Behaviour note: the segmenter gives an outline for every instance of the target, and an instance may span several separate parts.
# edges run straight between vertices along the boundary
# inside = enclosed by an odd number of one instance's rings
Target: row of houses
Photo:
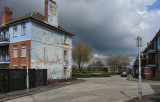
[[[160,29],[157,34],[155,36],[151,41],[147,43],[147,47],[140,53],[141,55],[140,54],[141,58],[141,63],[142,77],[148,79],[156,78],[160,78]],[[133,65],[133,70],[136,76],[137,73],[138,75],[139,62],[139,58],[137,57]]]
[[[33,12],[20,17],[14,18],[13,20],[12,16],[12,12],[8,7],[4,7],[2,11],[2,23],[0,26],[0,69],[8,68],[12,69],[15,68],[22,69],[27,67],[35,69],[47,69],[48,79],[70,78],[72,74],[72,67],[71,69],[72,63],[72,50],[71,52],[72,46],[72,36],[74,35],[66,31],[58,25],[58,10],[56,2],[52,0],[45,0],[45,6],[44,11],[45,9],[45,14],[44,16],[41,14],[37,12]],[[27,57],[28,59],[28,65],[27,62]]]

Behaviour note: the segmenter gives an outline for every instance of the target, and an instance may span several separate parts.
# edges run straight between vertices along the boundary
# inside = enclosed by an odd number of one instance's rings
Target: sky
[[[159,31],[160,21],[160,0],[56,0],[58,5],[59,19],[59,25],[69,32],[74,34],[73,41],[73,46],[79,42],[83,42],[92,46],[94,52],[94,56],[104,59],[108,56],[127,55],[132,57],[132,63],[138,54],[138,50],[136,46],[136,42],[135,38],[138,36],[142,36],[143,46],[141,49],[143,51],[147,44],[147,42],[151,41],[155,35]],[[39,12],[44,15],[44,0],[0,0],[0,11],[4,6],[13,7],[13,18],[32,12]],[[1,19],[1,12],[0,14],[0,21]]]

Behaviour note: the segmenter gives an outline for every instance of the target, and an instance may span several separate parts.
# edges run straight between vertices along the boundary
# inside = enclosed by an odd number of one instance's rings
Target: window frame
[[[18,36],[17,29],[18,29],[16,24],[13,28],[13,37],[17,37]]]
[[[64,76],[67,77],[67,67],[64,67]]]
[[[27,49],[26,44],[22,44],[21,47],[21,57],[26,57]],[[23,51],[25,51],[24,55],[23,52]]]
[[[26,23],[22,23],[21,26],[21,35],[26,35]],[[25,29],[24,30],[24,28],[25,28]]]
[[[64,60],[67,60],[67,52],[68,51],[64,50]]]
[[[67,44],[68,39],[68,35],[64,34],[64,38],[63,42]]]
[[[19,46],[15,45],[13,47],[13,57],[16,58],[18,57],[18,47]],[[17,49],[17,56],[15,56],[15,52]],[[16,49],[16,47],[17,47],[17,48]]]

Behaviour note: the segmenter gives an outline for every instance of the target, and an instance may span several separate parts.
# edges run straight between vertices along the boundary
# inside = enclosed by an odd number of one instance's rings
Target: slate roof
[[[37,12],[34,12],[26,14],[23,16],[18,17],[14,19],[13,19],[5,24],[6,25],[0,25],[0,29],[2,29],[9,26],[10,25],[14,24],[15,23],[29,19],[30,19],[36,22],[51,28],[52,29],[57,30],[66,34],[71,35],[69,36],[74,36],[74,35],[64,30],[62,27],[58,26],[58,28],[53,26],[49,24],[45,21],[45,17],[41,14]]]

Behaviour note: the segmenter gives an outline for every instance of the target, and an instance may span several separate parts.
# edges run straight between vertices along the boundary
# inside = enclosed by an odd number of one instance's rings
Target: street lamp
[[[27,47],[27,51],[26,56],[27,54],[27,74],[26,81],[27,91],[28,93],[29,85],[29,80],[28,67],[28,62],[29,50],[32,48]]]
[[[136,43],[138,48],[139,56],[139,79],[138,88],[138,92],[139,100],[143,99],[142,98],[142,87],[141,74],[141,64],[140,51],[140,47],[142,47],[142,39],[139,35],[136,39]]]

